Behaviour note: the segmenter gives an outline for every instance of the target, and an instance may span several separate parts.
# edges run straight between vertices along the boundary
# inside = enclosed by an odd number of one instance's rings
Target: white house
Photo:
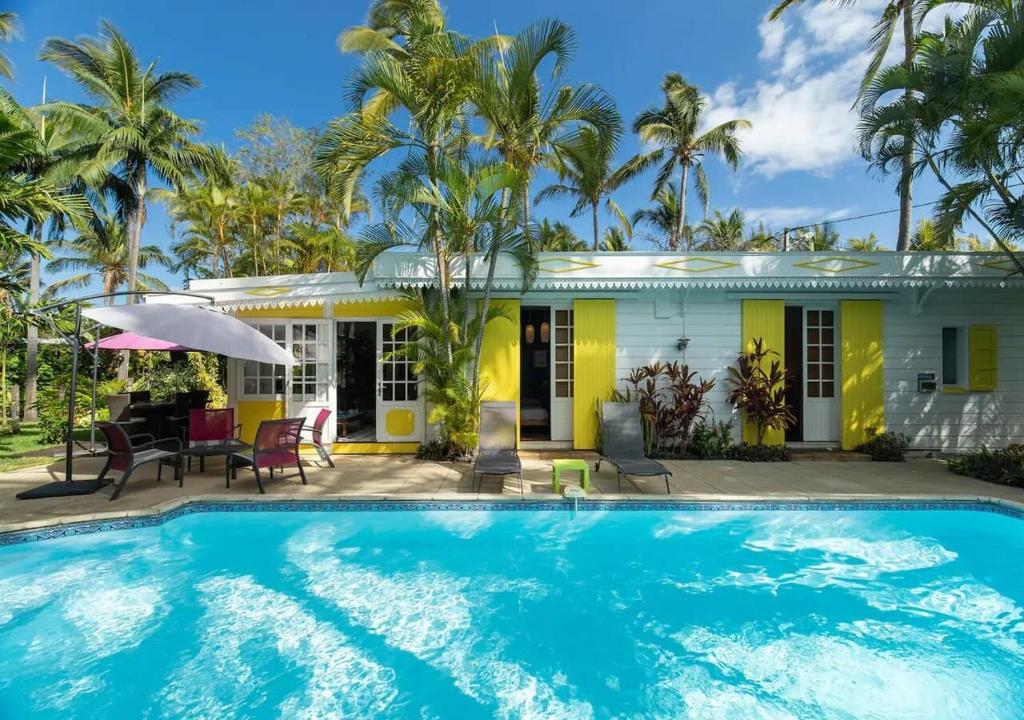
[[[624,253],[541,253],[537,277],[524,294],[520,269],[509,257],[500,260],[494,294],[511,318],[492,321],[487,328],[482,363],[487,397],[519,402],[521,443],[592,449],[595,438],[595,406],[636,367],[658,361],[680,361],[716,383],[710,400],[717,420],[734,417],[726,399],[725,370],[756,336],[780,354],[791,378],[787,392],[799,421],[784,440],[853,448],[871,427],[906,432],[914,448],[953,451],[982,445],[1003,446],[1024,440],[1024,315],[1016,311],[1024,294],[1024,280],[1011,274],[1010,260],[1000,254],[860,253]],[[381,256],[361,286],[350,272],[191,281],[190,291],[210,297],[294,352],[300,362],[289,376],[282,367],[235,362],[229,366],[229,395],[248,437],[261,419],[311,414],[325,406],[335,414],[330,426],[337,452],[411,452],[425,436],[424,395],[406,362],[381,358],[405,337],[393,337],[392,324],[404,305],[402,290],[434,284],[433,259],[421,254],[394,252]],[[469,277],[472,290],[478,290],[487,270],[478,258]]]

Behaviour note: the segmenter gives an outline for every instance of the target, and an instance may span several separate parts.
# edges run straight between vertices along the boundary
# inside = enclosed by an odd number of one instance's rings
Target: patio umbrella
[[[206,306],[160,303],[88,308],[81,311],[83,315],[103,325],[134,333],[143,333],[146,337],[179,345],[192,350],[212,352],[239,359],[290,366],[296,362],[289,352],[254,328],[238,319]]]
[[[171,342],[143,336],[132,332],[123,332],[118,334],[105,337],[96,342],[90,342],[85,344],[86,349],[118,350],[168,351],[186,351],[190,348]]]

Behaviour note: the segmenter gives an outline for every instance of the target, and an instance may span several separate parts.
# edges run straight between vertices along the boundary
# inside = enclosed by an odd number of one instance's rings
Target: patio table
[[[184,458],[194,457],[200,459],[200,470],[204,471],[204,461],[206,457],[224,456],[226,464],[232,454],[252,449],[251,444],[238,439],[228,439],[223,441],[206,443],[185,448],[180,452]]]

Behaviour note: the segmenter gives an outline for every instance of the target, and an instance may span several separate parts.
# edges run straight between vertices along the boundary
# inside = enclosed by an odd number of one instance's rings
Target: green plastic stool
[[[560,487],[561,473],[564,471],[575,471],[580,473],[581,483],[583,490],[589,492],[590,488],[590,483],[589,466],[586,460],[580,459],[555,459],[552,463],[552,485],[555,493],[560,493]]]

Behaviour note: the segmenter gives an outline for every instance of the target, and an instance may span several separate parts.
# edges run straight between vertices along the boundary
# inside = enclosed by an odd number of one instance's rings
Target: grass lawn
[[[24,468],[33,467],[52,463],[56,460],[51,453],[24,456],[28,453],[54,448],[54,452],[60,450],[53,445],[41,441],[39,427],[35,424],[23,424],[20,433],[13,435],[6,435],[0,436],[0,472],[8,472]],[[88,430],[80,429],[75,432],[75,437],[81,439],[88,439]]]

